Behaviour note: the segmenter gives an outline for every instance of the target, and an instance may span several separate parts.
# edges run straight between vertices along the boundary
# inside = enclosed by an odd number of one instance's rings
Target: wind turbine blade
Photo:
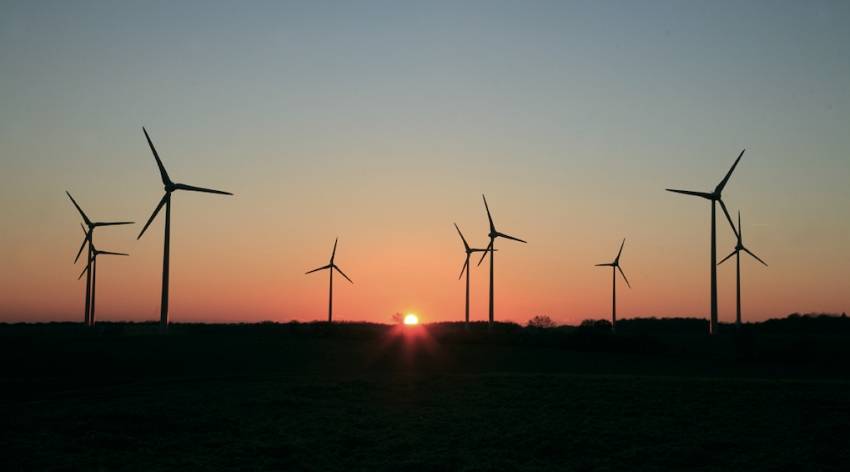
[[[477,265],[480,266],[483,261],[486,257],[493,249],[493,240],[491,240],[486,250],[483,252],[481,257]]]
[[[622,269],[618,264],[616,267],[618,269],[627,285],[630,289],[630,284]]]
[[[332,252],[332,255],[330,259],[331,263],[332,265],[335,257],[336,248],[337,250],[338,236],[335,240]]]
[[[91,263],[88,263],[78,277],[78,280],[80,280],[85,273],[89,270],[90,264]]]
[[[470,248],[468,244],[461,231],[456,223],[454,223],[454,225],[464,245],[466,252],[470,251]]]
[[[482,197],[484,201],[485,207],[487,214],[490,228],[490,232],[495,233],[495,228],[488,205],[486,198],[482,193]]]
[[[353,282],[338,266],[334,265],[332,266],[332,270],[334,269],[338,271],[341,275],[351,283],[353,284]]]
[[[599,264],[595,264],[596,267],[604,267],[609,266],[613,267],[615,265],[612,263],[603,263]]]
[[[329,264],[324,266],[305,272],[305,275],[308,274],[323,270],[333,267]]]
[[[464,271],[468,269],[469,259],[468,257],[467,257],[460,272],[458,279],[460,280],[462,277],[464,273]]]
[[[200,192],[217,194],[226,195],[234,195],[229,192],[200,187],[183,184],[178,183],[174,185],[174,188],[180,190],[193,191]]]
[[[677,193],[705,198],[710,200],[714,197],[711,193],[692,191],[687,190],[671,189],[668,188],[667,191]]]
[[[623,272],[623,268],[618,265],[617,266],[613,266],[615,267],[620,271],[620,275],[622,275],[624,280],[626,281],[626,286],[629,286],[627,287],[632,288],[632,284],[629,283],[629,279],[626,278],[626,274],[627,273]]]
[[[621,244],[620,248],[616,257],[615,260],[619,260],[620,257],[623,250],[624,245],[625,241],[625,238],[624,238]]]
[[[715,194],[716,193],[720,194],[725,187],[732,174],[742,157],[745,151],[745,149],[741,151],[741,152],[737,158],[728,172],[723,179],[718,185],[715,190]]]
[[[98,254],[101,255],[106,255],[125,256],[129,256],[129,254],[127,253],[122,253],[106,251],[98,251]]]
[[[717,263],[718,266],[725,262],[725,261],[729,259],[733,256],[739,251],[736,250],[738,249],[734,250],[727,256]]]
[[[92,224],[90,219],[87,216],[68,191],[66,189],[66,193],[82,217],[86,224],[90,226]]]
[[[88,238],[86,236],[83,241],[76,256],[74,260],[74,263],[77,263],[82,252],[85,247],[86,243],[88,242]]]
[[[162,162],[145,128],[143,126],[143,131],[144,133],[150,148],[154,156],[161,175],[161,178],[164,185],[167,185],[172,183]]]
[[[128,222],[130,221],[126,222],[99,222],[93,223],[93,226],[98,226],[96,227],[103,226],[126,225],[134,224],[134,222]]]
[[[496,232],[496,236],[524,243],[528,243],[527,242],[521,239],[502,233]]]
[[[769,265],[761,259],[748,249],[744,247],[743,250],[749,254],[751,256],[760,262],[767,267]]]
[[[738,232],[736,228],[725,204],[722,199],[718,200],[727,220],[729,223],[737,240],[738,237]]]
[[[167,198],[169,198],[169,193],[165,193],[155,209],[145,225],[139,234],[137,238],[139,240],[146,230],[157,215],[166,202]]]

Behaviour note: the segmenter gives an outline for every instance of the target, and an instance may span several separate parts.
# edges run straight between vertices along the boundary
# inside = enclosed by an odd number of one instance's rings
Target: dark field
[[[153,325],[104,324],[94,333],[70,324],[0,326],[0,353],[3,369],[0,379],[0,470],[543,470],[847,470],[850,459],[850,337],[845,332],[789,334],[752,330],[742,337],[726,334],[713,338],[692,331],[652,335],[634,330],[612,337],[600,330],[553,329],[537,330],[504,325],[489,335],[482,325],[465,334],[459,326],[442,325],[410,330],[373,325],[313,325],[174,326],[168,336],[157,336]]]

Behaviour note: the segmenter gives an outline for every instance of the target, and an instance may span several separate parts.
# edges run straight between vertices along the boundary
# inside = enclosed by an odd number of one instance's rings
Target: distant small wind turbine
[[[617,255],[613,262],[609,263],[596,264],[597,267],[606,266],[612,267],[612,332],[616,332],[616,274],[618,270],[621,274],[628,287],[630,288],[630,284],[623,271],[619,263],[620,258],[622,253],[625,241],[624,237]]]
[[[174,183],[170,178],[144,126],[143,131],[157,164],[164,187],[165,193],[136,239],[140,239],[164,205],[165,207],[164,244],[163,260],[160,329],[163,333],[167,330],[168,324],[169,270],[170,252],[170,236],[171,194],[176,190],[182,190],[227,195],[233,195],[232,193],[218,190],[192,186],[180,183]]]
[[[95,248],[93,244],[89,241],[89,246],[91,255],[85,267],[78,277],[78,281],[84,274],[88,274],[87,281],[90,276],[91,284],[91,297],[89,323],[90,327],[95,325],[96,287],[96,264],[98,256],[103,255],[128,256],[130,254],[124,253],[120,253],[108,251],[102,251]],[[88,235],[88,231],[83,226],[83,232]]]
[[[482,194],[489,223],[489,235],[490,241],[488,246],[478,263],[480,265],[489,252],[490,254],[489,295],[489,328],[492,328],[494,321],[494,251],[496,250],[494,245],[496,238],[503,238],[520,242],[526,243],[526,241],[497,231],[494,224],[485,196]]]
[[[120,222],[93,222],[86,214],[67,190],[66,191],[67,195],[80,214],[85,225],[84,229],[85,237],[75,258],[74,263],[78,261],[81,254],[87,243],[89,244],[89,248],[87,258],[89,261],[93,256],[93,247],[92,249],[94,231],[96,227],[107,226],[124,225],[133,224],[133,222],[124,221]],[[92,278],[90,273],[86,279],[86,295],[84,321],[86,325],[91,325],[92,311],[91,304],[93,296],[92,291]]]
[[[743,251],[745,252],[767,267],[767,264],[760,258],[743,245],[741,218],[740,211],[738,213],[737,240],[736,247],[731,253],[718,263],[718,266],[729,259],[734,255],[736,258],[736,329],[740,330],[741,322],[741,283],[740,260],[740,252]]]
[[[718,319],[717,294],[717,271],[716,248],[716,204],[719,203],[733,231],[737,238],[737,231],[725,204],[722,199],[722,192],[739,162],[745,151],[746,150],[742,150],[730,169],[720,183],[715,187],[714,191],[709,193],[685,190],[669,189],[665,189],[668,191],[688,195],[700,197],[711,201],[711,245],[710,250],[711,254],[710,273],[710,334],[716,334]]]
[[[329,292],[328,315],[328,323],[332,323],[333,319],[332,317],[333,309],[333,274],[334,270],[338,271],[346,280],[353,284],[353,282],[334,262],[336,249],[337,247],[338,239],[336,237],[329,263],[326,265],[306,272],[304,275],[323,270],[329,270]]]
[[[459,276],[459,280],[466,271],[466,284],[465,307],[465,326],[468,330],[469,320],[470,294],[470,264],[469,264],[471,255],[476,252],[482,252],[486,253],[488,249],[471,248],[456,223],[453,223],[463,243],[466,256],[465,257],[465,261]]]

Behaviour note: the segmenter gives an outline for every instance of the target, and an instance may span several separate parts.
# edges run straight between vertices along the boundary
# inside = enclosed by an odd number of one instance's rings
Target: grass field
[[[70,325],[0,326],[0,352],[4,368],[0,380],[1,470],[675,470],[845,470],[850,460],[850,389],[847,338],[798,338],[759,336],[743,358],[733,336],[621,336],[615,341],[577,341],[573,333],[513,328],[489,334],[480,325],[468,334],[456,327],[438,326],[413,330],[366,325],[234,326],[176,326],[168,336],[157,336],[152,326],[103,326],[95,334]]]

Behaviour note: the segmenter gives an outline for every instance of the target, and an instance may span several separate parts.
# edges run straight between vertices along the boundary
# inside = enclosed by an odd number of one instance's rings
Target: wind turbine
[[[612,332],[616,332],[616,274],[618,270],[621,274],[628,287],[631,288],[627,278],[622,270],[621,266],[618,264],[622,253],[625,241],[624,237],[617,255],[613,262],[609,263],[596,264],[597,267],[606,266],[612,267]]]
[[[337,247],[338,239],[336,237],[329,263],[326,265],[306,272],[304,275],[323,270],[329,270],[329,293],[328,316],[328,323],[332,323],[333,301],[333,274],[334,270],[338,271],[346,280],[353,284],[353,282],[334,262],[336,249]]]
[[[526,243],[526,241],[497,231],[494,224],[485,196],[482,194],[489,222],[489,233],[490,243],[479,261],[478,266],[482,263],[488,252],[490,253],[490,270],[489,279],[490,283],[489,290],[489,324],[488,326],[491,330],[494,320],[494,253],[495,249],[494,245],[496,238],[503,238],[520,242]]]
[[[143,131],[157,164],[164,187],[165,193],[136,239],[140,239],[164,205],[165,207],[164,242],[161,305],[160,330],[166,332],[168,325],[169,268],[170,252],[170,237],[171,195],[176,190],[182,190],[227,195],[234,195],[228,192],[193,186],[180,183],[174,183],[170,178],[144,126]]]
[[[741,284],[740,261],[740,252],[743,251],[745,252],[767,267],[766,263],[747,248],[744,246],[742,236],[741,215],[738,211],[737,242],[735,248],[731,253],[718,263],[718,266],[729,259],[734,255],[736,258],[736,329],[740,331],[741,319]]]
[[[96,227],[107,226],[124,225],[133,224],[133,222],[93,222],[86,214],[67,190],[66,191],[67,195],[80,214],[85,225],[84,229],[85,237],[74,260],[75,264],[78,260],[87,243],[89,244],[89,248],[87,258],[89,261],[93,256],[93,252],[92,248],[94,231]],[[90,273],[86,279],[86,295],[84,321],[86,325],[91,325],[91,301],[93,297],[92,292],[92,278]]]
[[[717,271],[716,248],[716,204],[719,203],[733,231],[737,238],[737,231],[725,204],[722,199],[722,192],[739,162],[745,151],[743,149],[725,176],[715,188],[713,192],[701,192],[685,190],[670,189],[666,189],[667,191],[700,197],[711,201],[711,244],[710,251],[711,255],[710,272],[710,298],[711,302],[710,309],[710,334],[716,334],[718,320],[717,297]]]
[[[89,247],[91,255],[85,267],[78,277],[78,281],[85,274],[89,274],[91,282],[91,294],[90,315],[88,320],[90,326],[94,326],[95,322],[96,282],[96,265],[97,257],[101,255],[106,255],[127,256],[130,254],[124,253],[120,253],[108,251],[102,251],[95,248],[93,244],[89,240]],[[85,227],[81,225],[84,233],[88,236],[89,233],[87,232]]]
[[[476,252],[482,252],[486,253],[488,249],[471,248],[456,223],[453,223],[463,243],[466,256],[465,261],[459,276],[459,280],[466,271],[466,284],[465,307],[465,328],[468,329],[469,321],[469,310],[470,302],[469,304],[470,286],[470,269],[469,265],[471,255]]]

